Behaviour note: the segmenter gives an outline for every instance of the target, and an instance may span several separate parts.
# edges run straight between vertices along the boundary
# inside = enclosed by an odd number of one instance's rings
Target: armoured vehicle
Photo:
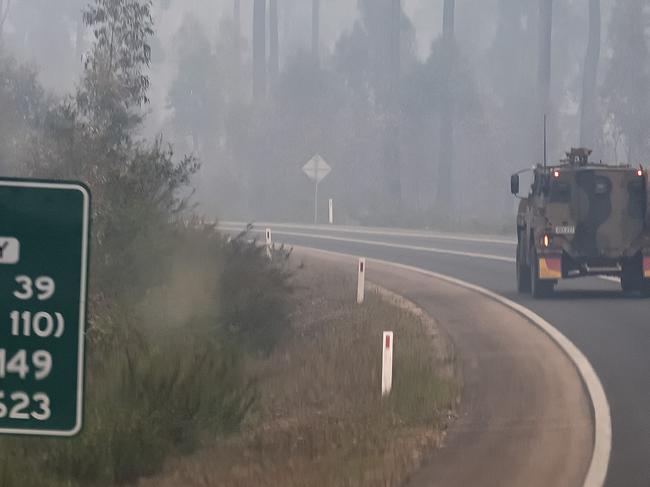
[[[516,271],[518,291],[539,297],[551,294],[558,280],[591,275],[602,275],[620,278],[623,291],[637,292],[644,296],[650,295],[650,204],[648,196],[648,176],[644,168],[627,165],[608,165],[588,161],[591,151],[587,149],[572,149],[558,165],[540,165],[511,175],[511,192],[519,197],[520,174],[526,171],[533,171],[533,180],[529,194],[520,201],[517,217],[517,238]]]

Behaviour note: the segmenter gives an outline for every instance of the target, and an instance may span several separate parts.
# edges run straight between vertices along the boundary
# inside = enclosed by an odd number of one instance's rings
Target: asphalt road
[[[607,486],[650,487],[650,301],[622,294],[616,282],[595,278],[584,278],[560,283],[553,298],[538,300],[516,294],[514,275],[514,260],[515,246],[512,240],[498,237],[453,236],[415,232],[402,233],[390,230],[325,227],[302,227],[272,224],[274,241],[401,263],[451,276],[489,289],[529,308],[551,323],[575,344],[588,358],[602,382],[611,408],[613,434],[611,455],[607,481]]]

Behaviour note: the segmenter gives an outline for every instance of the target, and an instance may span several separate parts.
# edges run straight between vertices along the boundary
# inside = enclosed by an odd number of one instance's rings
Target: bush
[[[248,240],[248,230],[235,238],[224,249],[223,287],[220,294],[222,302],[222,320],[230,334],[251,352],[268,355],[288,332],[287,319],[290,312],[290,303],[285,297],[293,291],[290,281],[291,275],[286,265],[290,252],[283,247],[272,250],[272,261],[269,261],[265,247],[259,246]]]
[[[0,138],[0,161],[12,143],[24,154],[21,175],[41,178],[82,180],[90,187],[93,197],[84,431],[74,439],[0,439],[0,486],[105,485],[128,482],[159,469],[168,455],[190,452],[205,438],[227,435],[237,430],[256,399],[256,389],[244,366],[247,351],[268,353],[287,330],[289,276],[279,258],[270,263],[263,250],[248,242],[245,233],[231,242],[217,233],[213,227],[201,225],[191,216],[190,181],[200,166],[192,156],[175,161],[173,149],[160,138],[148,142],[139,136],[149,81],[145,73],[150,61],[149,37],[152,33],[151,0],[96,0],[84,10],[84,20],[96,37],[75,94],[56,102],[43,95],[34,75],[0,59],[0,66],[9,68],[0,89],[0,97],[11,109],[11,119],[22,120],[20,137]],[[120,52],[114,52],[108,32],[122,32]]]
[[[75,480],[81,484],[122,484],[159,470],[167,456],[173,453],[187,453],[193,451],[206,435],[226,435],[236,430],[255,400],[256,394],[253,382],[245,377],[239,353],[212,338],[193,336],[185,330],[179,330],[175,334],[157,338],[148,336],[146,346],[130,346],[124,343],[125,349],[108,360],[89,393],[86,415],[86,427],[78,439],[53,445],[47,453],[46,467],[59,478]]]

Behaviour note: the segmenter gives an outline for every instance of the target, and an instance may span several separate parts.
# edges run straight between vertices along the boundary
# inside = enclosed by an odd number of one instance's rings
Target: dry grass
[[[309,263],[297,273],[299,305],[293,319],[296,334],[269,358],[251,365],[260,383],[260,401],[241,435],[208,448],[193,457],[174,460],[161,477],[141,481],[141,486],[177,487],[232,486],[384,486],[401,484],[418,465],[424,453],[439,444],[458,396],[458,387],[453,377],[453,355],[431,320],[423,319],[382,298],[378,292],[369,292],[364,306],[354,304],[355,283]],[[380,398],[382,331],[387,329],[395,332],[395,358],[394,387],[390,398]]]

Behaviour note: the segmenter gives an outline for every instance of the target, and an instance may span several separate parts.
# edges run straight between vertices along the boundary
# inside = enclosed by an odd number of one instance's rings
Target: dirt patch
[[[259,382],[260,395],[258,403],[241,434],[226,441],[216,441],[196,455],[171,462],[165,474],[160,477],[141,481],[140,486],[314,486],[384,486],[402,484],[418,466],[425,453],[440,445],[459,394],[453,351],[434,320],[410,303],[386,291],[370,286],[363,305],[355,304],[356,282],[314,260],[294,258],[297,308],[292,318],[293,336],[270,357],[250,364]],[[381,342],[384,329],[395,333],[394,381],[393,390],[389,398],[381,399]]]

